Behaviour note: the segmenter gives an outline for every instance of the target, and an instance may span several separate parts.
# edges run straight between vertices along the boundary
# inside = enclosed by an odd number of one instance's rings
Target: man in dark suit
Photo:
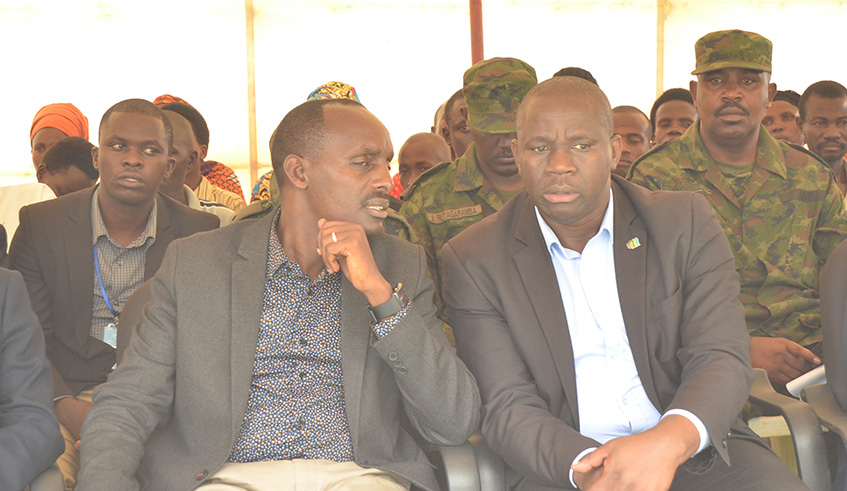
[[[172,240],[217,227],[218,219],[212,215],[192,210],[158,193],[159,183],[171,172],[174,161],[169,155],[172,143],[172,131],[166,116],[149,101],[131,99],[117,103],[105,113],[100,123],[99,148],[93,148],[94,163],[100,172],[101,182],[94,188],[21,208],[20,224],[10,246],[10,266],[22,273],[35,311],[44,332],[48,357],[53,369],[55,408],[66,442],[66,450],[58,462],[68,488],[73,488],[78,467],[78,455],[75,448],[86,412],[90,406],[91,388],[104,382],[115,363],[115,342],[121,309],[133,291],[159,268],[167,246]]]
[[[36,476],[51,466],[62,451],[62,439],[52,404],[52,385],[49,366],[45,357],[44,344],[36,318],[32,311],[23,280],[19,273],[0,268],[0,373],[2,377],[0,381],[0,481],[5,489],[17,491],[24,489]]]
[[[455,332],[459,354],[477,378],[483,400],[482,433],[492,449],[503,457],[515,473],[510,484],[519,489],[679,489],[803,489],[802,483],[747,428],[735,421],[752,383],[748,344],[732,254],[720,227],[703,198],[689,193],[651,193],[610,174],[621,154],[620,136],[613,136],[610,103],[596,85],[571,77],[558,77],[533,87],[521,104],[512,148],[527,190],[493,216],[448,242],[443,250],[446,312]]]
[[[447,342],[432,304],[433,287],[426,275],[426,255],[420,247],[383,233],[392,182],[387,167],[394,152],[385,126],[357,102],[341,98],[308,101],[287,114],[275,132],[270,153],[281,190],[281,207],[261,220],[238,222],[214,232],[174,242],[150,285],[150,300],[115,373],[95,391],[95,401],[83,427],[81,484],[86,490],[193,489],[326,489],[397,490],[413,484],[427,490],[439,489],[432,470],[414,436],[439,444],[463,444],[479,423],[479,396],[474,379]]]

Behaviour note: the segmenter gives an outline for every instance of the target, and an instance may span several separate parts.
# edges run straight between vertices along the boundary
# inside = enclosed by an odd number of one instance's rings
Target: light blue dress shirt
[[[614,257],[614,204],[610,191],[609,203],[597,234],[589,240],[581,254],[564,247],[536,208],[536,216],[554,267],[565,312],[574,355],[580,434],[602,443],[618,437],[640,433],[653,427],[665,416],[676,414],[686,417],[697,427],[700,437],[698,452],[710,444],[710,440],[704,424],[690,411],[671,409],[662,416],[650,400],[645,391],[636,367],[626,331],[618,293]],[[573,463],[597,448],[591,447],[580,453]]]

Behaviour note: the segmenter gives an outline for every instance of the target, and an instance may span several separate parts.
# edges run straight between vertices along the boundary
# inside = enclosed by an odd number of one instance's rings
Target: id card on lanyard
[[[100,290],[107,307],[113,317],[113,322],[111,322],[104,328],[104,342],[114,348],[116,348],[117,342],[117,331],[120,313],[113,306],[105,290],[100,271],[97,245],[93,244],[93,250],[94,262],[96,274],[98,281]]]

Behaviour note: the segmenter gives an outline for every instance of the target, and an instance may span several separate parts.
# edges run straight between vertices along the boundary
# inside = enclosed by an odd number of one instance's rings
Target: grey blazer
[[[148,490],[192,490],[226,462],[241,426],[248,399],[261,315],[267,257],[267,244],[274,213],[263,219],[236,223],[222,229],[173,242],[151,285],[151,300],[133,334],[120,366],[96,392],[82,432],[80,490],[139,489],[138,478],[149,483]],[[414,307],[389,336],[377,341],[371,330],[366,299],[344,278],[342,285],[342,362],[346,408],[356,463],[389,470],[428,490],[438,489],[432,469],[408,427],[401,423],[406,418],[426,440],[440,444],[464,443],[478,425],[480,397],[473,377],[448,344],[432,305],[432,284],[426,276],[426,258],[420,247],[384,234],[370,240],[379,269],[391,284],[402,283]]]
[[[501,211],[467,230],[443,246],[444,294],[448,323],[453,327],[459,354],[477,378],[483,401],[482,433],[489,445],[520,475],[542,486],[570,487],[568,472],[573,459],[582,451],[599,443],[580,434],[572,344],[555,274],[531,201],[525,192],[511,200]],[[660,413],[673,408],[687,409],[703,422],[718,453],[727,460],[726,437],[748,395],[752,380],[749,347],[734,260],[724,233],[703,197],[690,193],[651,192],[613,176],[614,257],[621,308],[636,367],[648,397]],[[636,236],[642,245],[630,250],[625,243]]]
[[[20,271],[24,278],[32,303],[44,333],[48,358],[53,368],[55,396],[74,395],[85,389],[104,382],[115,361],[115,349],[89,335],[93,302],[93,290],[95,284],[92,245],[91,203],[94,187],[54,199],[23,207],[20,211],[20,224],[10,245],[11,268]],[[219,220],[214,215],[190,209],[166,196],[159,194],[157,198],[157,217],[156,240],[147,250],[144,278],[150,278],[159,267],[168,244],[175,239],[218,227]]]
[[[0,381],[0,479],[3,489],[18,491],[23,489],[40,473],[50,467],[62,452],[64,445],[52,404],[52,381],[38,322],[32,311],[24,283],[19,273],[0,268]]]

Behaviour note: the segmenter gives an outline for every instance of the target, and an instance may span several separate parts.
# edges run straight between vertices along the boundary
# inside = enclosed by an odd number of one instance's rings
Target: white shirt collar
[[[570,251],[561,244],[558,238],[542,216],[537,207],[534,206],[535,213],[544,239],[548,249],[551,254],[555,253],[554,246],[563,251]],[[614,202],[611,188],[610,187],[608,205],[598,231],[594,237],[601,235],[604,231],[608,232],[609,243],[613,246],[614,240]]]

